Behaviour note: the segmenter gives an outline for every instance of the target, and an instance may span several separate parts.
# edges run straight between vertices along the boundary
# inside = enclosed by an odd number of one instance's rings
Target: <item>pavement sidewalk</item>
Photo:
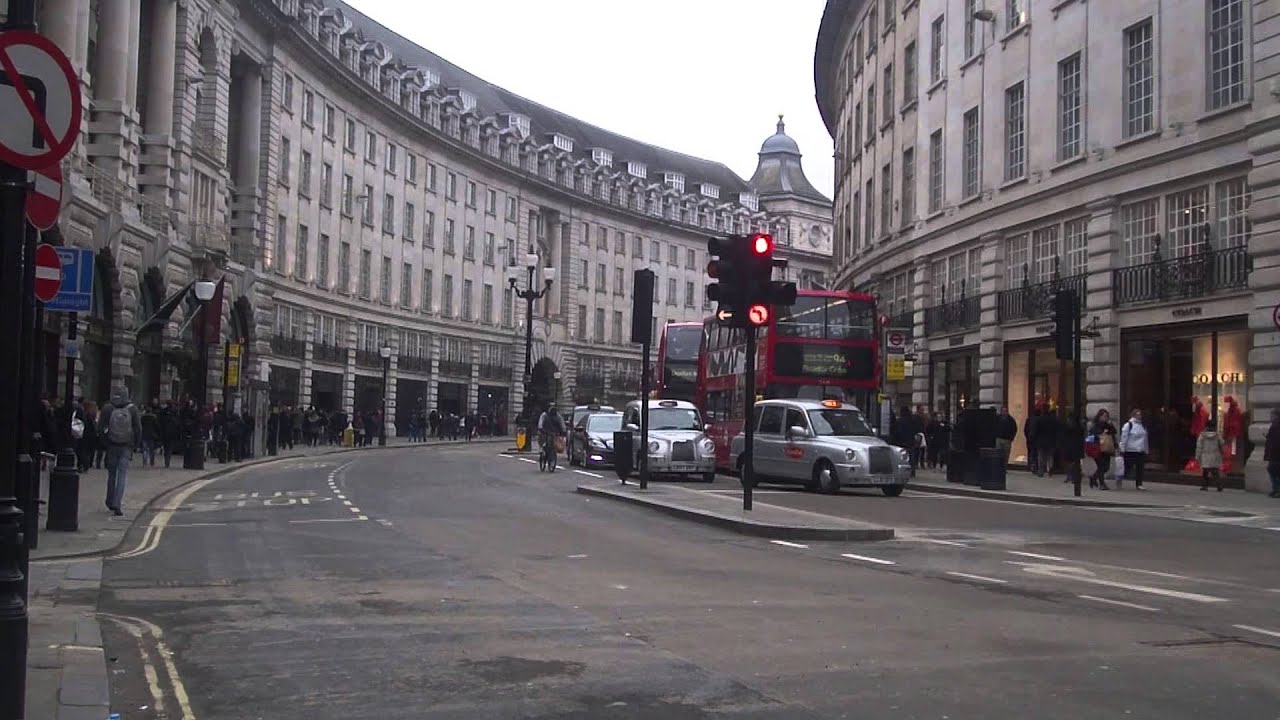
[[[698,491],[673,485],[651,483],[647,489],[641,490],[637,485],[606,482],[579,485],[576,490],[580,494],[639,505],[697,522],[727,529],[746,535],[784,540],[882,541],[894,539],[894,529],[838,517],[778,506],[756,501],[750,513],[742,509],[741,500],[735,497]]]
[[[1081,498],[1075,497],[1073,484],[1065,483],[1062,475],[1041,478],[1025,471],[1007,471],[1006,490],[983,490],[976,486],[947,482],[944,471],[921,468],[909,486],[912,490],[1053,505],[1071,505],[1093,507],[1138,508],[1204,508],[1228,513],[1271,514],[1280,513],[1280,499],[1270,498],[1265,494],[1229,489],[1219,493],[1214,490],[1203,492],[1196,486],[1165,483],[1146,483],[1143,490],[1138,490],[1128,481],[1118,490],[1114,481],[1109,483],[1112,489],[1107,491],[1089,488],[1085,477]]]
[[[96,613],[104,556],[119,547],[133,522],[154,500],[187,483],[268,463],[331,455],[467,443],[463,441],[432,440],[413,444],[402,438],[388,438],[388,446],[357,448],[299,446],[272,456],[260,456],[238,463],[206,461],[205,470],[183,470],[177,457],[172,468],[140,466],[141,455],[135,455],[128,477],[123,516],[115,519],[104,505],[106,471],[92,469],[80,476],[79,530],[72,532],[45,532],[42,516],[38,550],[32,551],[28,582],[28,611],[29,633],[27,667],[26,717],[35,720],[104,720],[110,712],[110,693],[102,637]],[[510,437],[484,437],[472,441],[481,443],[511,443]],[[42,478],[42,498],[48,498],[47,471]]]

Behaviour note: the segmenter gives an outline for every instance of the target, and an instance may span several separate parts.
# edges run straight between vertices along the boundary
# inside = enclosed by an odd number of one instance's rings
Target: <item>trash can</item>
[[[964,461],[964,453],[959,450],[950,449],[946,451],[946,481],[952,483],[963,483]]]
[[[528,451],[529,439],[527,431],[523,426],[518,426],[516,434],[516,447],[519,451],[524,452]]]
[[[199,438],[188,439],[185,449],[183,464],[183,469],[200,470],[204,470],[206,444],[204,440]]]
[[[980,457],[979,464],[979,483],[982,490],[997,490],[1002,491],[1006,490],[1006,470],[1003,450],[998,448],[982,448],[979,452]]]
[[[632,432],[627,430],[614,431],[613,438],[614,470],[624,484],[634,469],[633,467],[635,458],[634,437]]]

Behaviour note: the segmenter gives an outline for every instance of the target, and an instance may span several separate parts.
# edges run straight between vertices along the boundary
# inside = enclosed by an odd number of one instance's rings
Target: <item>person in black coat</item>
[[[1036,406],[1024,422],[1023,431],[1027,447],[1027,457],[1028,469],[1037,476],[1041,476],[1039,461],[1037,431],[1039,420],[1042,413],[1040,407]]]
[[[160,441],[163,452],[165,468],[170,467],[173,453],[182,451],[182,434],[180,420],[170,401],[165,401],[157,414],[160,436]]]
[[[1059,445],[1059,436],[1061,432],[1061,426],[1055,413],[1050,410],[1046,410],[1037,417],[1035,425],[1035,431],[1037,455],[1037,475],[1043,477],[1047,475],[1052,477],[1055,453]]]

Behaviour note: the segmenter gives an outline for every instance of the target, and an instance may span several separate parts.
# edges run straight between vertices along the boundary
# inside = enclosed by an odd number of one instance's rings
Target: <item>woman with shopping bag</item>
[[[1096,464],[1096,470],[1090,478],[1090,487],[1095,487],[1105,491],[1110,489],[1105,481],[1105,476],[1110,467],[1112,459],[1116,456],[1116,427],[1111,423],[1109,412],[1105,409],[1100,409],[1095,416],[1089,432],[1096,438],[1096,455],[1093,456]],[[1120,459],[1117,457],[1117,482],[1120,477]]]

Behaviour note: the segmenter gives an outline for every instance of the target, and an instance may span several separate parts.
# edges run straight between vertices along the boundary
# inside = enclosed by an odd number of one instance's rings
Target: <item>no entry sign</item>
[[[82,105],[79,84],[69,60],[51,40],[34,32],[24,31],[0,32],[0,123],[0,160],[25,170],[41,170],[57,163],[72,149],[80,128]]]
[[[32,172],[32,187],[28,192],[25,208],[27,219],[33,226],[42,231],[47,230],[56,224],[61,209],[64,189],[63,177],[60,165],[55,164],[50,167]]]
[[[46,243],[42,243],[36,246],[34,271],[35,275],[34,292],[36,298],[42,302],[49,303],[58,293],[62,284],[62,263],[55,247]]]

